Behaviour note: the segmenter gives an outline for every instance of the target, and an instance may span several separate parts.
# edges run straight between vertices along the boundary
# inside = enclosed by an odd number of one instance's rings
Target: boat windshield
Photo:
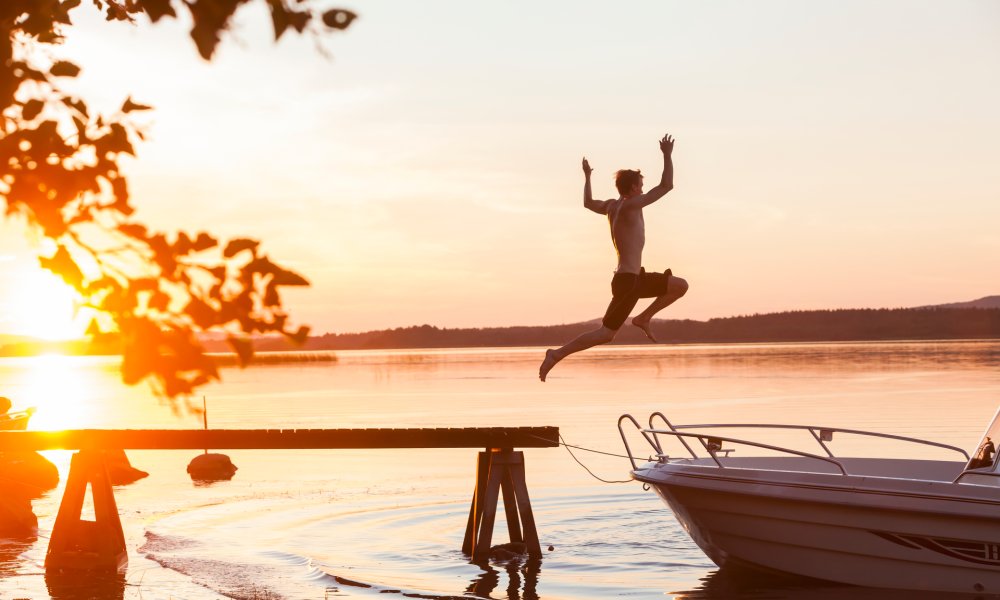
[[[975,452],[967,465],[966,469],[982,469],[992,471],[996,470],[997,462],[997,454],[994,439],[1000,439],[1000,410],[998,410],[990,424],[987,428]]]

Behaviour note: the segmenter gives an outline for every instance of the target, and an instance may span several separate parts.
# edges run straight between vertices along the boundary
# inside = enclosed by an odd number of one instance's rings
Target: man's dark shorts
[[[623,325],[640,298],[660,297],[667,292],[669,279],[672,274],[671,268],[662,273],[647,273],[643,267],[639,274],[627,273],[616,273],[611,281],[612,298],[602,322],[604,326],[610,329],[617,330]]]

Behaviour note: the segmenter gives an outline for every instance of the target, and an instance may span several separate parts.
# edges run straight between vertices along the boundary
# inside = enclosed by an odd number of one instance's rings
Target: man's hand
[[[582,161],[582,167],[586,178],[589,178],[593,170],[590,166],[588,160],[584,157]]]
[[[674,144],[674,138],[669,134],[667,134],[660,140],[659,145],[661,150],[663,154],[669,156],[672,152]]]

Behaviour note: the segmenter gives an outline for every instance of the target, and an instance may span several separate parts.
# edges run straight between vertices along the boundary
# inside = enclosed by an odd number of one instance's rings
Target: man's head
[[[616,172],[615,177],[615,184],[619,194],[623,197],[630,197],[642,193],[643,177],[639,170],[632,170],[624,169]]]

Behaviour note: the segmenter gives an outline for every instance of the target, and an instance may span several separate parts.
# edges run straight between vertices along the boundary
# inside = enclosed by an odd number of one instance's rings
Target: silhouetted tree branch
[[[135,147],[145,136],[131,120],[132,113],[152,108],[127,97],[114,115],[91,112],[86,100],[64,92],[60,82],[77,76],[82,68],[67,60],[52,57],[82,0],[3,0],[0,4],[0,190],[7,218],[20,217],[54,244],[55,250],[39,259],[42,267],[55,273],[80,293],[83,304],[97,312],[88,334],[104,335],[111,331],[120,336],[123,356],[122,375],[128,385],[150,378],[167,398],[182,396],[219,375],[213,362],[206,356],[196,334],[211,330],[227,332],[229,343],[244,365],[253,357],[250,334],[276,332],[300,343],[308,334],[308,327],[291,328],[281,302],[280,287],[309,285],[306,279],[267,258],[255,240],[240,238],[223,242],[208,232],[159,233],[135,218],[127,179],[119,167],[122,156],[136,154]],[[193,22],[191,36],[201,56],[209,61],[236,12],[251,0],[89,0],[112,21],[160,20],[188,10]],[[289,30],[316,35],[331,29],[346,30],[356,14],[340,9],[318,11],[311,0],[265,0],[270,10],[276,41]]]

